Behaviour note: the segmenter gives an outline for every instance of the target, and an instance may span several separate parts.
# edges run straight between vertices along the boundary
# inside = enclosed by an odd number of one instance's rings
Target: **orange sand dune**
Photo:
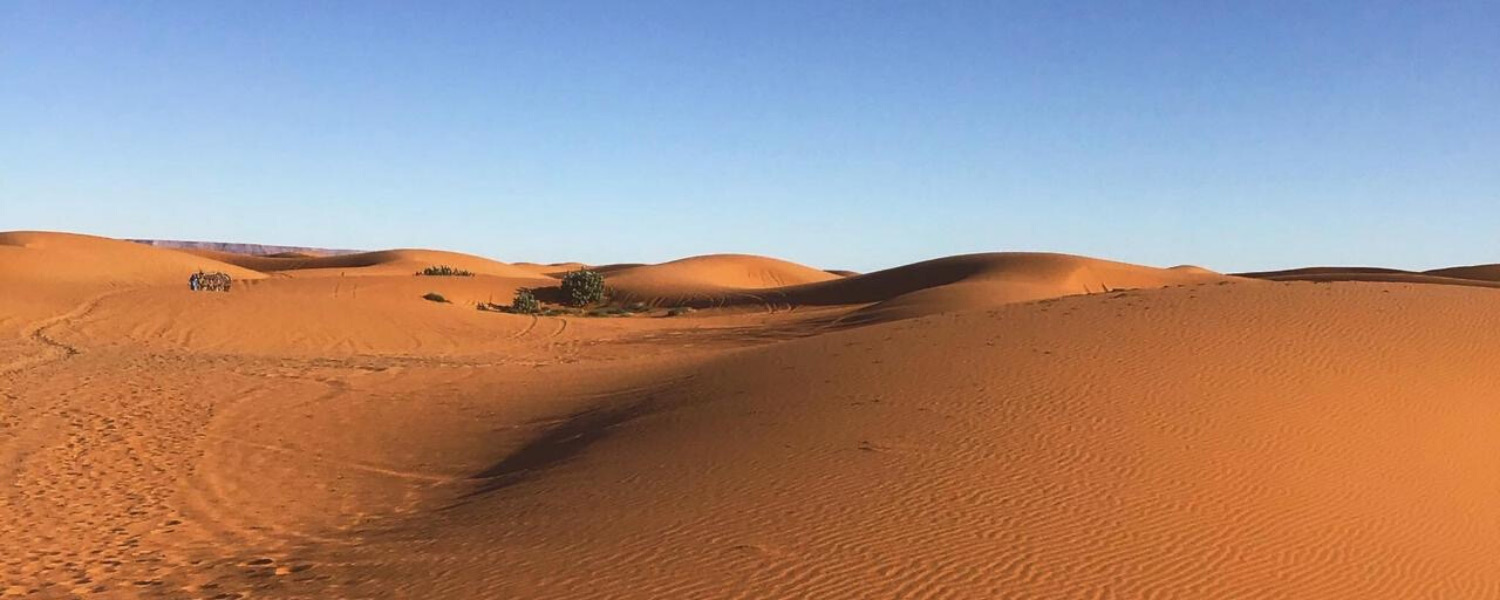
[[[799,304],[849,304],[853,300],[867,301],[880,298],[878,303],[850,315],[849,321],[879,321],[916,317],[935,313],[990,308],[1005,304],[1053,298],[1078,294],[1094,294],[1129,289],[1242,281],[1199,268],[1162,269],[1061,254],[1041,253],[993,253],[967,255],[938,259],[818,285],[783,291],[786,301]]]
[[[265,276],[253,270],[172,250],[106,238],[77,234],[46,232],[2,232],[0,236],[0,277],[7,281],[26,280],[51,283],[69,283],[82,282],[104,286],[178,284],[185,286],[188,276],[198,270],[215,270],[227,272],[235,278],[253,279]]]
[[[88,235],[50,232],[0,232],[0,307],[0,334],[13,335],[27,324],[45,316],[64,313],[90,298],[128,287],[158,285],[186,289],[189,276],[197,270],[228,272],[237,279],[257,279],[265,276],[247,269],[166,249]]]
[[[1466,598],[1496,596],[1500,473],[1500,289],[1404,283],[1254,281],[1191,267],[1160,269],[1059,254],[1004,253],[950,257],[873,273],[781,286],[806,268],[756,257],[713,257],[616,270],[610,282],[682,294],[721,293],[723,302],[797,308],[609,318],[521,316],[474,310],[473,302],[507,300],[517,287],[556,281],[523,264],[521,276],[413,277],[406,271],[427,258],[470,269],[451,253],[392,251],[384,259],[272,272],[345,269],[394,277],[243,277],[231,293],[190,293],[180,281],[193,268],[241,269],[180,252],[81,235],[0,233],[0,283],[5,342],[0,344],[0,594],[19,597],[490,598]]]
[[[187,252],[267,273],[279,273],[296,277],[359,276],[383,276],[412,275],[427,267],[445,265],[479,274],[512,278],[535,278],[541,274],[526,269],[467,254],[434,250],[400,249],[361,253],[297,258],[245,255],[207,250],[188,250]]]
[[[836,279],[836,275],[820,270],[777,259],[749,255],[720,254],[686,258],[661,264],[626,267],[602,268],[610,288],[622,300],[651,302],[661,304],[688,304],[693,299],[716,299],[730,297],[754,298],[754,294],[742,295],[745,291],[766,289]]]
[[[523,262],[512,263],[511,266],[523,269],[534,274],[557,278],[559,278],[568,272],[589,267],[583,263],[569,262],[543,264]]]
[[[1491,524],[1500,522],[1500,506],[1489,501],[1500,479],[1500,372],[1492,368],[1500,338],[1500,298],[1493,290],[1376,284],[1178,287],[908,320],[779,345],[684,369],[686,380],[602,400],[497,459],[452,508],[408,518],[347,554],[354,565],[338,576],[392,582],[397,595],[587,597],[992,597],[1331,598],[1486,597],[1500,587],[1491,559],[1500,549]],[[398,553],[416,538],[434,561]]]
[[[406,277],[281,278],[250,282],[230,294],[183,294],[174,289],[153,288],[127,291],[101,302],[86,319],[80,319],[73,327],[86,338],[120,340],[144,347],[255,354],[318,355],[415,353],[426,355],[463,354],[504,347],[504,342],[535,323],[532,317],[475,310],[478,302],[508,303],[517,288],[534,284],[536,280],[486,277]],[[442,295],[448,303],[432,302],[422,297],[429,292]]]
[[[621,299],[647,301],[661,305],[686,305],[702,307],[747,305],[792,306],[876,305],[861,313],[861,319],[902,318],[955,310],[991,307],[1002,304],[1123,289],[1214,282],[1245,281],[1198,268],[1161,269],[1060,254],[1038,253],[992,253],[948,257],[861,275],[844,276],[800,266],[790,273],[804,280],[799,283],[786,274],[777,273],[780,277],[755,277],[736,279],[725,274],[740,274],[746,270],[726,267],[737,264],[728,259],[710,263],[720,270],[664,269],[679,263],[666,263],[660,272],[652,266],[606,273],[607,283]]]
[[[624,270],[638,267],[649,266],[644,263],[614,263],[597,266],[592,266],[591,269],[606,275],[616,273]]]

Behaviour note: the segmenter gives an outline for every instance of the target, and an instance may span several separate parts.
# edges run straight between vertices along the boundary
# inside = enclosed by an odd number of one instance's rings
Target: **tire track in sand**
[[[119,289],[96,295],[83,302],[69,312],[39,321],[23,329],[20,338],[24,341],[41,346],[43,351],[38,355],[23,357],[0,366],[0,375],[12,374],[26,369],[70,358],[82,353],[81,349],[48,335],[49,330],[71,321],[85,317],[97,308],[101,302],[108,298],[130,291],[130,289]]]

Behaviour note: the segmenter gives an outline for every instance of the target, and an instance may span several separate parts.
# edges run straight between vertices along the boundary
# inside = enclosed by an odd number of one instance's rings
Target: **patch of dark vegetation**
[[[509,308],[511,313],[520,314],[529,314],[534,315],[540,313],[542,308],[540,303],[530,288],[519,288],[516,292]]]
[[[440,303],[449,303],[449,301],[441,294],[434,292],[430,292],[423,295],[422,298],[429,301]]]
[[[440,276],[471,277],[475,274],[466,270],[459,269],[446,265],[428,266],[416,274],[420,276]]]
[[[562,279],[561,290],[564,301],[571,306],[582,307],[600,304],[606,300],[607,296],[604,275],[598,272],[583,268],[567,273]]]

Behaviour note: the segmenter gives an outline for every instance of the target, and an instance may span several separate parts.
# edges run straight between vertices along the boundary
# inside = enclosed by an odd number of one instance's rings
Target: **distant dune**
[[[776,259],[750,255],[720,254],[694,257],[659,264],[604,269],[609,287],[623,299],[644,301],[661,304],[722,303],[721,299],[735,297],[748,292],[837,279],[837,276],[818,269]],[[753,293],[744,297],[754,297]]]
[[[516,278],[536,278],[541,276],[532,270],[467,254],[430,250],[402,249],[328,256],[294,257],[253,256],[206,250],[186,250],[191,253],[267,273],[277,273],[296,277],[413,275],[428,267],[445,265],[483,275]]]
[[[357,250],[259,244],[199,241],[141,239],[129,239],[128,241],[152,246],[184,250],[203,250],[260,256],[289,255],[324,256],[362,252]]]
[[[0,594],[19,597],[424,598],[1489,598],[1500,588],[1497,490],[1500,486],[1500,267],[1484,265],[1427,271],[1326,267],[1233,276],[1190,265],[1164,269],[1056,253],[990,253],[946,257],[864,274],[836,273],[768,257],[713,254],[653,265],[603,265],[617,304],[650,301],[656,308],[525,315],[475,309],[477,303],[507,303],[519,287],[548,287],[579,263],[510,263],[438,250],[393,250],[327,256],[291,251],[259,256],[201,248],[178,250],[80,234],[0,232],[0,526]],[[228,292],[190,292],[185,278],[197,269],[227,271],[239,282]],[[475,272],[474,278],[413,276],[438,263]]]
[[[1421,272],[1406,271],[1395,269],[1368,267],[1317,267],[1239,274],[1243,277],[1276,281],[1307,281],[1320,282],[1349,281],[1407,283],[1480,287],[1500,287],[1500,265],[1478,265],[1474,266],[1438,269]]]
[[[1481,281],[1500,282],[1500,264],[1479,265],[1447,268],[1426,271],[1425,274],[1434,276]]]
[[[1134,288],[1150,288],[1199,283],[1247,281],[1201,269],[1160,269],[1059,254],[1033,253],[994,253],[949,257],[866,274],[839,275],[794,264],[757,257],[703,257],[652,266],[621,269],[607,274],[607,283],[624,298],[664,305],[683,305],[700,307],[873,305],[850,317],[860,321],[896,319],[948,311],[993,307],[1009,303]]]

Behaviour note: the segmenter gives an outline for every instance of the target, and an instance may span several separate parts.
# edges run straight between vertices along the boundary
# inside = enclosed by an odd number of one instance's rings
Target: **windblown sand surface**
[[[405,250],[326,257],[258,257],[179,251],[66,233],[0,233],[0,510],[0,593],[37,597],[469,598],[1500,598],[1500,368],[1500,295],[1491,266],[1431,273],[1328,271],[1247,279],[1190,267],[1160,269],[1057,254],[983,254],[945,258],[860,276],[759,257],[721,255],[609,268],[609,283],[632,302],[702,309],[680,317],[531,317],[473,310],[476,302],[507,302],[517,287],[545,288],[579,264],[515,265],[446,252]],[[231,293],[189,293],[185,277],[198,269],[227,271],[240,280]],[[476,277],[413,277],[432,263],[471,269]]]

